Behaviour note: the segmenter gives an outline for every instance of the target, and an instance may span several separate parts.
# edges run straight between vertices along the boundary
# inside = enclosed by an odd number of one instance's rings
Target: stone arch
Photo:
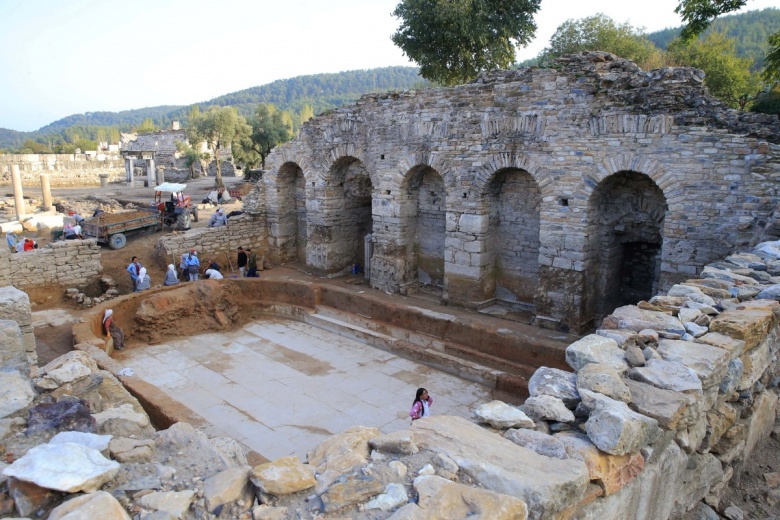
[[[540,269],[539,265],[541,192],[535,177],[528,171],[512,166],[504,166],[494,172],[483,186],[480,202],[488,218],[488,226],[485,244],[489,269],[485,284],[485,298],[494,298],[500,303],[513,307],[531,308],[535,292],[539,284]]]
[[[618,173],[628,171],[638,172],[647,176],[666,194],[666,189],[674,180],[670,172],[666,170],[663,165],[653,158],[627,153],[607,158],[599,164],[597,164],[593,174],[583,176],[585,190],[589,198],[592,194],[593,190],[603,181],[607,178]]]
[[[439,154],[430,152],[426,150],[421,150],[414,153],[409,153],[402,156],[398,163],[397,169],[400,174],[400,180],[399,191],[404,191],[408,186],[409,181],[412,177],[408,174],[414,169],[421,166],[427,166],[435,170],[442,179],[448,197],[453,195],[458,183],[458,175],[446,160]]]
[[[549,171],[540,164],[534,159],[524,154],[516,154],[512,152],[493,154],[488,159],[476,173],[474,179],[473,187],[474,193],[479,199],[483,198],[490,182],[494,179],[495,174],[500,171],[506,169],[513,169],[525,171],[533,178],[538,188],[543,192],[552,186],[553,179]]]
[[[328,202],[325,206],[330,215],[326,216],[331,223],[331,246],[335,256],[331,260],[331,269],[335,272],[348,271],[358,263],[364,267],[367,263],[365,242],[367,236],[373,233],[373,207],[374,183],[363,161],[354,155],[333,156],[339,150],[331,150],[332,161],[326,175],[325,198]],[[342,152],[357,151],[351,145],[345,145],[341,150]]]
[[[314,166],[309,156],[297,153],[291,146],[284,146],[289,143],[286,143],[277,147],[272,151],[267,160],[267,167],[268,174],[264,175],[264,180],[271,184],[275,184],[281,167],[288,163],[295,163],[302,171],[307,180],[315,170]]]
[[[276,240],[281,262],[294,261],[306,262],[307,227],[306,182],[304,171],[298,163],[289,161],[280,165],[276,171],[275,184],[275,191],[276,225],[271,227],[271,234]]]
[[[593,283],[588,283],[586,298],[597,322],[616,308],[649,298],[659,290],[661,260],[664,241],[664,224],[668,206],[667,200],[661,188],[649,175],[633,170],[620,170],[603,179],[594,187],[588,200],[588,212],[589,262],[586,275]]]
[[[444,252],[446,228],[446,208],[447,192],[444,178],[432,165],[419,163],[411,167],[404,175],[398,197],[400,221],[400,229],[406,230],[406,234],[402,239],[406,252],[405,270],[401,282],[402,286],[413,284],[438,291],[444,288]]]

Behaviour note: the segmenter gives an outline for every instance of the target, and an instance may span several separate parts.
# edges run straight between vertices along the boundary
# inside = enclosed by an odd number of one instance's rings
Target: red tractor
[[[190,196],[183,194],[186,184],[170,183],[166,182],[155,187],[155,198],[153,204],[160,213],[163,225],[181,230],[190,228],[190,219],[198,223],[198,214],[197,207],[191,204]]]

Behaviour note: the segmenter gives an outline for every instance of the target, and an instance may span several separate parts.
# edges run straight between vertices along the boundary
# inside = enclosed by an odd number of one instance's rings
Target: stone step
[[[406,335],[420,342],[419,334],[371,321],[353,314],[341,312],[331,308],[318,306],[316,312],[309,314],[306,320],[309,324],[319,327],[339,335],[360,341],[377,348],[411,359],[470,381],[476,382],[492,388],[500,389],[523,395],[527,387],[527,377],[522,376],[487,366],[469,359],[465,349],[451,353],[445,352],[443,348],[430,347],[396,337]],[[443,346],[444,342],[433,342]],[[383,332],[375,330],[383,327]],[[394,332],[389,334],[384,332]]]

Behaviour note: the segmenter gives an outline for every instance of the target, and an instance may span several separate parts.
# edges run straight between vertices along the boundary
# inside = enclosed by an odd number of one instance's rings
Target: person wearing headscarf
[[[6,233],[6,238],[7,244],[9,248],[12,253],[16,251],[16,246],[18,241],[17,236],[13,231],[9,229]]]
[[[224,278],[220,271],[215,269],[210,269],[205,270],[205,276],[209,279],[222,279]]]
[[[146,268],[142,267],[140,270],[137,280],[136,291],[140,291],[145,290],[150,288],[151,284],[151,280],[147,273]]]
[[[228,225],[227,218],[224,213],[224,209],[220,208],[212,216],[209,222],[208,227],[220,227]]]
[[[107,309],[104,314],[103,323],[103,330],[107,337],[111,337],[113,340],[115,350],[123,350],[125,336],[122,330],[113,320],[113,309]]]
[[[176,270],[174,264],[168,264],[168,268],[164,282],[164,285],[167,286],[178,285],[179,281]]]

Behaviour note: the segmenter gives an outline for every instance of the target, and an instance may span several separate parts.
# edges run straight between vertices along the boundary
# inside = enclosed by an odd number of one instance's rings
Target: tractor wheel
[[[125,235],[121,233],[117,233],[112,235],[108,237],[108,244],[110,248],[115,250],[123,248],[126,244],[127,239]]]
[[[192,206],[191,208],[192,216],[192,220],[197,223],[199,218],[198,209],[196,206]]]
[[[190,228],[190,215],[186,212],[182,212],[179,216],[175,228],[178,230],[186,230]]]

